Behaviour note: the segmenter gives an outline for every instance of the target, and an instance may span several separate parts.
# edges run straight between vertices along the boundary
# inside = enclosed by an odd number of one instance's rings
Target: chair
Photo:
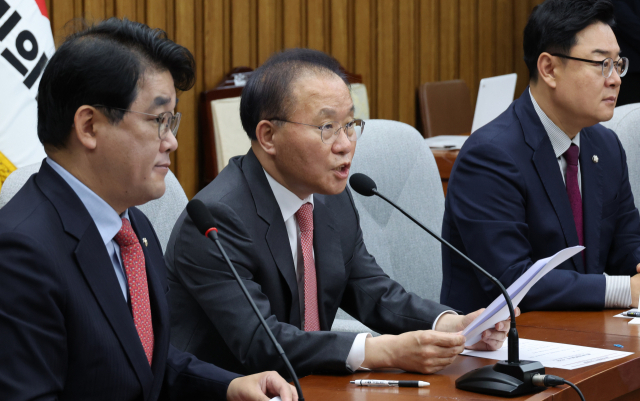
[[[420,114],[422,125],[422,135],[426,138],[441,135],[450,135],[469,134],[472,128],[473,112],[471,106],[469,89],[463,80],[450,80],[452,81],[431,82],[425,83],[420,86],[418,91]]]
[[[201,187],[207,186],[227,164],[231,157],[245,154],[251,146],[250,140],[241,123],[239,111],[242,90],[252,71],[249,67],[237,67],[224,77],[216,88],[202,93],[200,103],[201,127],[200,131],[202,148],[201,156],[202,162]],[[369,107],[367,91],[360,75],[346,73],[348,80],[352,83],[351,92],[355,108],[355,118],[369,119]]]
[[[166,186],[166,190],[162,197],[139,206],[138,207],[149,219],[157,235],[164,252],[174,225],[177,219],[186,206],[188,200],[179,182],[173,173],[169,171],[165,179]],[[41,163],[35,163],[18,169],[8,176],[0,191],[0,208],[7,204],[12,197],[17,193],[31,176],[39,171]]]
[[[444,211],[444,194],[438,169],[432,153],[417,130],[403,123],[385,120],[368,120],[366,124],[364,134],[357,144],[356,152],[352,163],[351,174],[359,172],[369,175],[376,183],[379,191],[398,204],[432,230],[440,233]],[[390,205],[378,197],[364,197],[352,191],[355,203],[360,216],[360,223],[367,248],[387,274],[402,285],[407,290],[427,299],[439,302],[442,277],[441,250],[438,242]],[[340,309],[332,327],[333,331],[367,332],[371,331]]]
[[[630,183],[634,197],[636,207],[640,209],[640,103],[633,103],[614,108],[614,114],[611,120],[601,123],[606,127],[613,130],[618,136],[626,152]]]

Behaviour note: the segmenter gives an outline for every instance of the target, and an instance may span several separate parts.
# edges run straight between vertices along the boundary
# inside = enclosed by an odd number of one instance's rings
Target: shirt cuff
[[[445,310],[447,311],[444,311],[440,314],[438,316],[435,320],[432,326],[432,330],[435,330],[437,323],[441,316],[442,316],[445,314],[449,314],[458,315],[458,313],[454,311],[450,310]]]
[[[370,370],[361,366],[365,359],[365,342],[367,337],[372,337],[371,333],[359,333],[356,337],[353,343],[349,353],[347,357],[346,363],[346,367],[349,371],[354,372],[357,370]]]
[[[604,308],[629,308],[632,302],[631,295],[630,280],[630,276],[613,276],[605,275],[606,282],[605,291],[605,297]]]

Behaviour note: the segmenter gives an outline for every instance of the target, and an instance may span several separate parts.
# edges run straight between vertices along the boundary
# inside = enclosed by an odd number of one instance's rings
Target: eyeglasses
[[[607,58],[601,61],[597,61],[591,60],[572,57],[561,54],[556,53],[552,53],[551,55],[563,58],[595,64],[600,64],[602,67],[602,73],[603,77],[608,78],[610,77],[612,73],[615,65],[616,73],[621,77],[625,76],[628,70],[629,65],[629,61],[626,57],[622,57],[617,61],[615,61],[611,58]]]
[[[169,111],[161,113],[157,115],[119,108],[102,105],[94,105],[91,107],[102,108],[106,108],[150,116],[156,117],[155,120],[159,125],[158,128],[158,136],[161,140],[165,139],[168,132],[172,133],[176,138],[181,116],[181,113],[179,112],[174,115]]]
[[[321,138],[322,142],[326,144],[332,144],[338,136],[341,129],[344,129],[347,138],[352,142],[356,142],[361,136],[364,130],[365,122],[360,119],[356,119],[342,126],[337,122],[334,121],[326,123],[320,126],[296,122],[286,120],[277,118],[272,118],[268,121],[277,121],[308,126],[316,128],[320,130]]]

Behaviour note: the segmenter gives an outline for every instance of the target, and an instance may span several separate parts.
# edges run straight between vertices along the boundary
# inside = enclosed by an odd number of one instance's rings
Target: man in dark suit
[[[449,308],[408,293],[384,273],[366,249],[351,193],[345,188],[357,138],[363,133],[364,122],[354,119],[354,109],[346,79],[337,61],[319,51],[292,49],[275,55],[253,73],[243,91],[241,103],[241,117],[244,128],[251,138],[251,150],[244,156],[234,158],[213,182],[195,197],[206,204],[214,216],[221,240],[263,315],[300,376],[322,371],[346,373],[362,368],[397,367],[407,370],[432,373],[448,365],[463,349],[464,337],[458,334],[477,314],[462,316],[447,312]],[[177,347],[228,369],[249,373],[271,365],[284,374],[284,367],[217,250],[195,227],[190,218],[184,213],[178,220],[170,238],[165,257],[169,271],[170,301],[172,308],[172,336]],[[339,306],[377,332],[395,334],[372,338],[366,333],[329,332]],[[476,349],[497,348],[504,341],[507,324],[502,322],[497,325],[500,330],[488,330]]]
[[[111,19],[71,36],[55,53],[42,75],[38,99],[38,133],[48,155],[39,170],[0,212],[0,339],[0,395],[6,400],[224,400],[264,400],[279,393],[286,400],[296,399],[295,390],[273,371],[244,378],[202,361],[170,345],[169,312],[165,295],[168,289],[160,244],[147,218],[135,206],[163,195],[170,153],[177,148],[176,135],[180,116],[172,114],[176,104],[176,90],[187,90],[194,84],[194,61],[188,50],[168,40],[165,33],[134,22]]]
[[[524,273],[535,261],[550,256],[568,246],[584,245],[586,249],[550,272],[533,288],[520,304],[523,310],[570,310],[637,307],[640,290],[640,276],[636,274],[640,260],[640,221],[630,187],[625,153],[616,135],[597,123],[612,118],[619,87],[627,66],[611,29],[613,10],[610,2],[603,0],[548,0],[533,11],[524,32],[525,60],[530,72],[530,87],[499,117],[471,135],[463,147],[453,168],[446,199],[443,236],[454,245],[508,286]],[[493,285],[450,251],[443,247],[443,279],[441,301],[466,312],[488,304],[499,294]]]

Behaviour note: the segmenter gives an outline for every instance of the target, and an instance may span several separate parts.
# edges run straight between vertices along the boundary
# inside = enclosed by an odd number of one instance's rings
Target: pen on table
[[[430,382],[418,381],[413,381],[391,380],[357,380],[349,382],[360,386],[366,386],[389,387],[425,387],[430,385]]]
[[[633,317],[640,317],[640,312],[622,312],[623,317],[624,316]]]

